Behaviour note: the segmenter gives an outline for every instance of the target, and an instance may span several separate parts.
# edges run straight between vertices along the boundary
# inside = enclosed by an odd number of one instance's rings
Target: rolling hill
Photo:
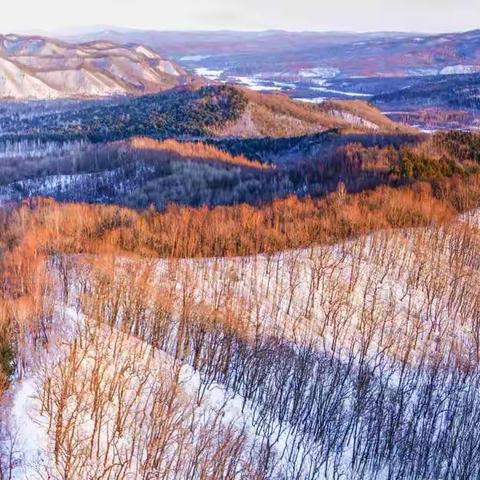
[[[32,111],[13,118],[7,109],[4,116],[0,116],[0,129],[3,139],[37,138],[43,140],[72,140],[85,139],[97,142],[123,139],[135,136],[150,136],[160,138],[230,138],[291,137],[314,134],[335,128],[351,133],[413,133],[413,129],[391,121],[372,105],[362,101],[332,101],[319,105],[293,100],[282,94],[264,94],[241,87],[226,85],[188,86],[154,94],[116,100],[73,103],[59,112],[51,106],[36,113]]]

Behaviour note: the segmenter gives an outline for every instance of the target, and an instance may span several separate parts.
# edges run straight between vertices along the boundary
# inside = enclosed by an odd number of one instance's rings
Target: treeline
[[[402,146],[412,146],[424,140],[426,136],[417,134],[384,134],[380,133],[372,134],[347,134],[339,129],[333,128],[317,134],[283,138],[262,137],[258,138],[236,138],[206,139],[205,142],[210,143],[219,148],[227,151],[233,155],[243,155],[248,158],[268,162],[283,163],[302,156],[307,158],[315,154],[327,153],[331,150],[350,143],[360,143],[364,148],[376,147],[383,148],[389,146],[398,149]]]
[[[231,155],[214,147],[197,143],[180,144],[173,140],[149,148],[138,148],[129,143],[123,143],[89,147],[80,155],[45,159],[45,161],[25,162],[19,168],[13,159],[2,162],[7,166],[0,176],[7,182],[13,178],[20,178],[0,188],[0,197],[12,201],[34,196],[51,196],[60,201],[80,201],[102,203],[113,203],[138,208],[145,208],[152,204],[164,209],[169,203],[175,203],[194,206],[209,205],[225,205],[246,202],[253,204],[296,192],[296,187],[284,172],[280,172],[272,166],[249,160],[244,157]]]
[[[250,160],[243,155],[238,155],[234,156],[213,146],[199,142],[179,142],[172,139],[161,141],[146,137],[134,137],[128,143],[136,150],[144,150],[164,153],[168,158],[169,153],[171,157],[178,156],[194,161],[219,162],[240,166],[259,169],[265,169],[269,167],[258,161]]]
[[[458,213],[477,207],[480,203],[480,176],[475,174],[465,178],[456,176],[432,183],[421,182],[399,188],[383,187],[357,194],[348,194],[341,183],[337,191],[321,199],[291,197],[277,200],[259,207],[244,205],[197,209],[172,205],[160,213],[153,208],[141,212],[113,206],[101,206],[86,204],[63,204],[47,199],[32,199],[11,210],[3,221],[3,238],[8,239],[10,235],[18,238],[33,235],[45,253],[84,253],[108,250],[166,257],[197,257],[251,255],[319,244],[329,244],[380,229],[418,227],[446,221]]]
[[[458,130],[467,129],[475,125],[477,115],[475,111],[467,110],[456,110],[445,108],[427,108],[423,110],[419,109],[389,114],[390,118],[401,123],[418,126],[417,128],[422,128],[432,130],[447,130],[445,129]]]

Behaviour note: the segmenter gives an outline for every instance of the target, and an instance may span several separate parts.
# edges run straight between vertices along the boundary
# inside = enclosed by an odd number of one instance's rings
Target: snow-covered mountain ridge
[[[185,82],[188,76],[184,70],[174,63],[163,58],[150,49],[139,45],[121,45],[110,42],[97,41],[79,44],[72,44],[48,38],[35,36],[20,36],[11,34],[0,37],[0,99],[51,99],[77,97],[89,97],[153,93],[174,87]]]

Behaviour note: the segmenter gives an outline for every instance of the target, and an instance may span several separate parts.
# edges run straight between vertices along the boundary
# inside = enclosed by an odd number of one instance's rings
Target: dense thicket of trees
[[[165,257],[185,257],[246,255],[335,242],[354,236],[381,229],[417,227],[448,220],[458,213],[477,206],[480,199],[480,176],[472,175],[466,178],[454,177],[432,183],[419,183],[401,188],[383,187],[358,194],[347,194],[340,184],[338,191],[320,199],[291,197],[266,204],[259,208],[246,205],[198,209],[172,206],[161,212],[151,209],[141,212],[113,206],[100,206],[85,204],[60,204],[50,200],[33,199],[12,210],[6,222],[4,235],[34,235],[44,251],[54,253],[59,251],[91,253],[110,248],[127,252],[135,252]]]
[[[171,203],[193,206],[245,204],[257,205],[290,195],[321,197],[335,190],[341,181],[349,192],[354,193],[384,185],[399,186],[419,180],[434,182],[453,175],[467,176],[478,171],[480,154],[479,135],[466,133],[436,134],[432,138],[386,135],[341,135],[331,132],[327,134],[287,140],[234,140],[215,142],[215,146],[198,142],[159,141],[144,137],[103,145],[75,143],[60,146],[56,152],[53,144],[35,144],[39,154],[18,161],[23,151],[31,151],[32,144],[5,144],[0,159],[2,170],[0,174],[0,198],[14,200],[35,196],[50,196],[61,201],[81,201],[118,204],[136,208],[145,208],[152,204],[161,210]],[[258,147],[252,161],[248,155]]]
[[[128,97],[118,101],[77,103],[52,112],[48,110],[42,115],[15,115],[3,117],[1,125],[4,139],[19,139],[67,141],[84,140],[99,142],[123,139],[138,135],[152,135],[164,138],[189,135],[198,136],[206,135],[210,128],[227,123],[240,117],[248,101],[239,89],[226,86],[211,86],[197,89],[187,88],[172,89],[158,94],[139,97]]]

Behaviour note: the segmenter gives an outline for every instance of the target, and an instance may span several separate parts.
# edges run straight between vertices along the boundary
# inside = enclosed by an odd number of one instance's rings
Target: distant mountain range
[[[110,96],[131,94],[135,95],[159,92],[188,82],[190,77],[185,70],[175,63],[165,59],[151,49],[140,45],[121,45],[108,41],[93,41],[85,43],[70,43],[39,36],[0,35],[0,99],[49,99]]]
[[[204,67],[223,71],[228,74],[244,75],[300,72],[305,69],[323,69],[336,76],[345,78],[359,76],[363,77],[474,73],[480,69],[480,30],[460,33],[437,34],[433,35],[389,32],[367,33],[327,32],[287,32],[283,31],[241,32],[219,31],[215,32],[106,31],[80,34],[69,37],[77,41],[106,40],[124,43],[132,42],[144,44],[161,54],[168,55],[182,62],[184,66],[190,67],[199,64]]]

